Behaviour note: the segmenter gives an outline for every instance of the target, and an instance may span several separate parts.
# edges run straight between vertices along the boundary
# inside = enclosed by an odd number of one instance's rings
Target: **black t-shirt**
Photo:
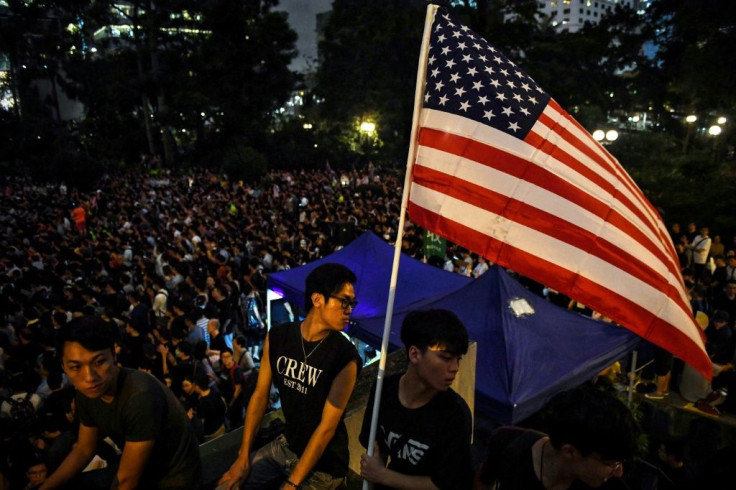
[[[473,477],[471,450],[472,419],[470,411],[465,401],[451,389],[438,393],[424,406],[410,410],[400,403],[398,393],[401,373],[386,378],[382,389],[376,438],[381,455],[391,457],[387,468],[406,475],[430,477],[433,483],[440,489],[471,489]],[[360,437],[361,445],[368,446],[375,394],[374,383],[364,417]]]
[[[183,407],[170,390],[154,377],[142,372],[125,368],[120,368],[114,400],[108,404],[100,399],[90,399],[77,392],[76,405],[81,423],[89,427],[97,427],[101,438],[108,436],[120,447],[124,448],[125,441],[137,442],[156,440],[155,445],[140,480],[141,488],[183,488],[196,486],[201,478],[201,462],[196,438]]]
[[[360,368],[361,362],[357,350],[349,340],[339,332],[331,332],[320,343],[304,341],[304,350],[309,353],[308,362],[305,362],[299,323],[289,323],[271,328],[269,335],[269,358],[274,384],[278,388],[286,423],[285,434],[291,449],[300,457],[321,420],[323,409],[333,381],[340,371],[354,360]],[[347,474],[349,460],[347,431],[342,418],[334,435],[314,469],[341,478]]]
[[[498,490],[545,490],[534,469],[532,447],[535,442],[546,435],[534,430],[513,426],[502,426],[493,431],[488,441],[488,451],[486,459],[483,463],[479,475],[479,480],[485,484],[489,485],[495,482]],[[628,489],[627,485],[619,478],[611,478],[598,488],[605,490],[619,490]],[[573,490],[589,490],[592,488],[579,480],[575,480],[568,489]]]
[[[501,427],[493,431],[488,442],[488,450],[487,457],[480,471],[479,480],[486,484],[497,482],[499,488],[505,490],[544,490],[544,487],[536,475],[533,465],[532,447],[536,441],[545,436],[545,434],[516,427]]]
[[[197,417],[202,421],[204,434],[209,435],[213,434],[221,427],[225,420],[225,415],[227,410],[227,406],[219,391],[215,388],[210,388],[209,394],[199,398],[197,405]]]

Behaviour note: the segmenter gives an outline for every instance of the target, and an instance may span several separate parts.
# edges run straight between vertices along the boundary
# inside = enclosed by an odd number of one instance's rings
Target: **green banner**
[[[441,258],[445,258],[446,248],[446,240],[438,235],[435,234],[429,231],[426,231],[424,236],[423,247],[425,256],[428,257],[433,255]]]

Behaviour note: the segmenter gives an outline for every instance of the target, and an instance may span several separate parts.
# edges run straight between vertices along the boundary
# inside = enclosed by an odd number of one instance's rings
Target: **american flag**
[[[434,17],[429,40],[422,107],[418,117],[408,212],[413,222],[493,261],[565,294],[676,355],[710,379],[712,368],[704,347],[703,334],[694,319],[673,244],[657,212],[616,159],[512,61],[464,25],[439,10]]]

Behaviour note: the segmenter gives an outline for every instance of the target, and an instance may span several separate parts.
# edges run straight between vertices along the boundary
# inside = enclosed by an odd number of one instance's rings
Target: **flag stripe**
[[[621,200],[630,210],[638,215],[641,220],[660,240],[659,229],[657,225],[658,218],[652,215],[652,208],[639,189],[629,178],[623,179],[621,173],[617,171],[620,166],[617,161],[596,142],[588,133],[583,131],[573,120],[564,114],[560,114],[553,108],[558,105],[552,99],[545,109],[526,140],[531,144],[537,144],[549,138],[551,132],[557,136],[556,151],[562,151],[566,156],[560,160],[576,166],[574,168],[604,189],[611,195],[619,195]],[[601,184],[599,180],[604,180],[608,184]],[[537,140],[533,143],[531,136]]]
[[[454,154],[459,155],[492,167],[512,176],[529,181],[561,196],[604,220],[608,220],[615,226],[626,233],[619,238],[626,239],[633,238],[656,254],[657,261],[668,269],[679,283],[679,273],[668,256],[657,247],[656,237],[652,233],[644,234],[648,229],[638,217],[625,217],[609,204],[605,204],[591,197],[587,191],[591,187],[585,179],[577,183],[574,175],[564,175],[559,165],[554,165],[549,159],[545,159],[546,168],[541,168],[528,160],[513,154],[529,154],[535,151],[530,147],[525,149],[523,142],[513,139],[512,153],[505,151],[511,146],[498,135],[489,133],[499,133],[491,128],[483,128],[482,141],[499,142],[498,148],[448,133],[439,133],[430,128],[446,126],[450,120],[456,126],[460,117],[436,112],[423,120],[424,126],[420,131],[418,143],[420,148],[428,146]],[[483,185],[490,186],[498,176],[488,176],[488,179],[478,180],[477,176],[469,179],[474,182],[483,182]],[[535,206],[541,209],[547,209],[548,203],[541,201]],[[449,163],[446,168],[451,171],[452,175],[457,175],[457,170]],[[567,219],[572,223],[576,218],[574,213]],[[604,196],[611,200],[613,196]],[[601,223],[595,223],[596,229]]]
[[[488,236],[474,228],[448,219],[419,206],[412,202],[408,205],[414,221],[428,223],[422,226],[432,227],[452,241],[460,238],[469,243],[474,250],[488,250],[491,255],[498,255],[502,248],[505,258],[515,265],[514,271],[525,275],[524,269],[534,269],[540,282],[556,290],[570,289],[570,284],[574,285],[573,293],[584,304],[590,305],[596,298],[607,297],[613,301],[609,302],[615,309],[596,310],[602,314],[611,318],[618,317],[622,325],[630,325],[629,329],[659,345],[670,347],[692,343],[701,344],[701,340],[697,335],[693,336],[690,330],[672,329],[672,325],[686,325],[683,318],[667,321],[667,316],[658,316],[633,300],[640,297],[632,294],[623,295],[604,287],[598,282],[579,276],[567,269],[546,260],[532,252],[528,251],[528,247],[521,248],[494,240],[488,240]],[[699,370],[713,369],[710,363],[699,356],[683,354],[681,359]]]
[[[601,219],[573,206],[565,206],[565,201],[539,188],[541,200],[560,201],[553,214],[528,204],[536,200],[528,198],[531,192],[520,192],[527,200],[522,202],[456,177],[468,173],[459,167],[450,187],[443,185],[442,180],[447,181],[446,175],[418,162],[414,172],[415,181],[410,198],[410,202],[418,202],[424,189],[435,192],[434,199],[439,198],[440,193],[452,199],[443,198],[437,213],[452,219],[461,220],[467,214],[488,213],[479,219],[487,219],[496,226],[501,219],[529,228],[578,249],[565,255],[563,261],[558,264],[567,268],[572,272],[585,274],[588,263],[576,261],[582,250],[603,261],[634,276],[652,288],[671,298],[685,312],[691,310],[687,302],[681,301],[672,274],[665,278],[641,259],[652,255],[647,248],[635,245],[630,246],[627,251],[605,239],[609,236],[615,238],[618,233],[602,233],[598,236],[582,227],[582,223],[589,223],[590,227],[599,231],[605,223]],[[571,224],[560,216],[580,214],[579,224]],[[498,232],[493,238],[508,243],[511,238]],[[432,154],[432,165],[442,166],[442,158]],[[518,181],[518,188],[533,188],[531,184]],[[488,260],[499,262],[499,256],[488,256]],[[500,174],[498,179],[483,179],[484,182],[504,179]],[[659,307],[658,303],[649,307],[653,310]],[[425,156],[423,148],[420,153],[422,161]]]
[[[415,183],[473,205],[522,225],[530,227],[576,247],[581,251],[585,251],[622,269],[628,269],[634,275],[652,286],[672,296],[683,310],[689,310],[689,303],[680,300],[678,289],[672,286],[676,278],[654,257],[649,249],[629,240],[620,245],[622,236],[617,230],[606,227],[603,219],[588,212],[543,189],[524,181],[517,181],[485,167],[469,162],[459,164],[454,177],[442,173],[442,163],[445,159],[432,150],[429,159],[426,148],[422,148],[414,173]],[[495,176],[483,181],[498,183],[491,189],[474,184],[471,179],[458,178],[472,173],[476,175]],[[521,201],[496,190],[500,188],[515,188],[526,200]],[[567,267],[575,271],[580,265],[572,261]],[[567,218],[577,215],[577,224],[570,223]],[[654,270],[651,264],[658,264],[663,271]],[[545,209],[535,206],[536,202],[545,203]],[[498,261],[498,257],[487,257],[493,261]],[[420,163],[426,159],[429,164]]]

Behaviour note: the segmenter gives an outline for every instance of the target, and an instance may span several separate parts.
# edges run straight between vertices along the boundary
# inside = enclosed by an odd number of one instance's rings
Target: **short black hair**
[[[207,390],[210,384],[210,379],[208,375],[202,370],[201,370],[194,373],[192,382],[198,387],[203,390]]]
[[[338,293],[343,286],[348,283],[354,284],[358,281],[355,275],[347,266],[337,263],[326,263],[317,267],[309,273],[306,279],[305,296],[305,311],[309,312],[313,306],[311,297],[315,292],[324,295],[326,302],[331,295]]]
[[[467,330],[456,314],[449,310],[443,309],[430,309],[426,310],[415,310],[406,315],[401,327],[401,339],[408,353],[410,347],[415,346],[423,352],[429,347],[440,346],[446,351],[455,355],[462,355],[467,352],[469,340]]]
[[[595,452],[604,460],[627,461],[635,454],[639,432],[638,426],[629,408],[611,392],[600,389],[586,383],[579,387],[561,392],[552,397],[544,410],[542,416],[544,431],[549,435],[551,444],[558,448],[565,444],[570,444],[576,448],[585,456]]]
[[[57,352],[62,355],[64,346],[66,342],[77,342],[86,349],[94,352],[109,349],[114,353],[114,344],[117,338],[114,325],[97,316],[91,315],[76,318],[61,327],[58,332],[57,337]]]

